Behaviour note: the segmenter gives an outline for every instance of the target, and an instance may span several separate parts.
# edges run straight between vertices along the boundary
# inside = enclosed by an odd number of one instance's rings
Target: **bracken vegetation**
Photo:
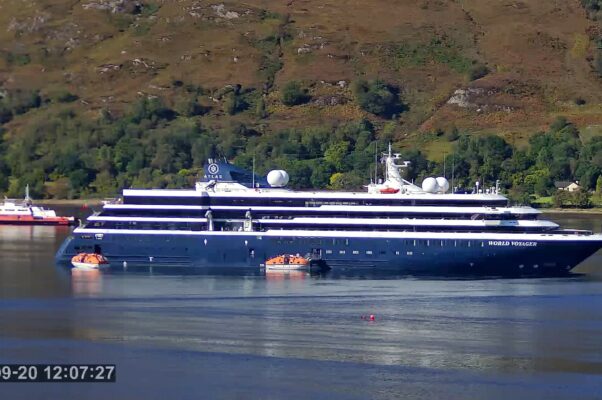
[[[599,138],[602,134],[602,45],[600,0],[582,0],[580,9],[568,2],[520,2],[507,6],[495,0],[475,2],[449,2],[435,1],[382,3],[323,0],[307,0],[300,13],[285,2],[235,2],[100,0],[3,0],[0,15],[0,150],[0,195],[20,196],[27,183],[36,197],[67,198],[115,195],[123,187],[190,187],[207,157],[220,155],[249,168],[254,157],[260,173],[273,168],[288,169],[295,187],[361,188],[372,176],[375,147],[383,150],[389,142],[413,162],[407,173],[410,180],[443,173],[444,154],[448,178],[453,158],[455,185],[469,187],[477,180],[490,186],[497,177],[517,201],[528,202],[530,193],[553,196],[555,180],[576,180],[592,190],[599,173]],[[537,132],[560,114],[572,122],[560,120],[545,133]]]

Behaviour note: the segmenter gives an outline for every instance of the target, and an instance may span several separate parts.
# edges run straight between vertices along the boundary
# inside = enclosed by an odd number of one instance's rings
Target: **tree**
[[[329,188],[333,190],[344,190],[357,189],[361,187],[364,183],[363,179],[357,175],[351,172],[343,173],[337,172],[330,177],[330,181]]]
[[[233,91],[228,94],[224,103],[224,108],[226,112],[230,115],[234,115],[238,113],[247,109],[249,104],[239,95]]]
[[[310,97],[307,93],[307,89],[303,88],[299,82],[295,81],[290,81],[283,87],[281,95],[281,99],[283,103],[287,106],[293,106],[303,104],[309,101]]]
[[[553,199],[554,207],[559,208],[564,208],[569,205],[571,201],[571,197],[569,191],[559,190],[554,194]]]
[[[580,208],[587,208],[591,207],[591,197],[590,193],[586,190],[579,190],[575,192],[570,193],[572,194],[572,201],[575,207]]]
[[[261,119],[265,119],[268,115],[267,110],[266,112],[265,102],[263,97],[260,97],[258,101],[257,100],[256,111],[256,116]]]
[[[202,115],[204,110],[198,102],[196,94],[192,94],[179,97],[176,101],[174,107],[175,111],[181,116],[190,117],[198,115]]]
[[[332,165],[337,171],[343,171],[347,168],[344,162],[347,155],[350,144],[349,142],[342,141],[333,143],[324,153],[324,157],[325,161]]]
[[[359,80],[354,83],[353,88],[354,93],[357,102],[362,109],[373,114],[387,118],[391,118],[393,115],[401,113],[404,109],[398,94],[400,90],[379,80],[367,81],[363,80]]]

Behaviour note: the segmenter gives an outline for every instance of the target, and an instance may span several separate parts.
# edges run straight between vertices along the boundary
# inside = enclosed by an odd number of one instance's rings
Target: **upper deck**
[[[464,207],[468,206],[505,207],[508,203],[507,197],[497,194],[441,194],[419,193],[373,194],[357,192],[322,191],[296,191],[277,189],[253,189],[225,192],[217,192],[193,190],[157,190],[125,189],[123,193],[123,204],[152,205],[185,205],[208,206],[263,206],[316,207],[324,205],[373,206],[447,206]]]

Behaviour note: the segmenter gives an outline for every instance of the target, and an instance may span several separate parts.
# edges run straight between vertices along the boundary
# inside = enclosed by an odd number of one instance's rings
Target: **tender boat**
[[[266,270],[300,270],[309,269],[311,264],[311,260],[307,258],[297,255],[280,255],[269,259],[266,261],[265,266]]]
[[[71,258],[71,262],[74,267],[80,269],[93,270],[98,269],[109,266],[109,262],[102,254],[92,253],[80,253]]]

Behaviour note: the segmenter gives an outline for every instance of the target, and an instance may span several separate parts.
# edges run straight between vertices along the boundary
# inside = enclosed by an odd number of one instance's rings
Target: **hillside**
[[[602,36],[600,7],[596,1],[516,1],[482,0],[363,1],[347,0],[233,1],[33,0],[5,0],[0,3],[0,94],[14,109],[0,113],[7,149],[48,118],[68,114],[79,135],[91,134],[87,123],[103,117],[115,120],[126,115],[140,99],[159,98],[164,107],[216,134],[241,124],[251,137],[293,128],[322,127],[369,119],[378,137],[384,132],[401,147],[419,146],[431,158],[439,160],[442,152],[451,149],[435,132],[496,133],[520,147],[531,134],[546,128],[558,115],[567,116],[587,138],[602,134]],[[399,95],[400,107],[394,112],[377,115],[362,104],[352,82],[379,79]],[[299,82],[304,99],[283,105],[283,87],[292,80]],[[61,175],[45,169],[43,181],[56,181]],[[19,174],[12,165],[7,173],[14,177]]]

